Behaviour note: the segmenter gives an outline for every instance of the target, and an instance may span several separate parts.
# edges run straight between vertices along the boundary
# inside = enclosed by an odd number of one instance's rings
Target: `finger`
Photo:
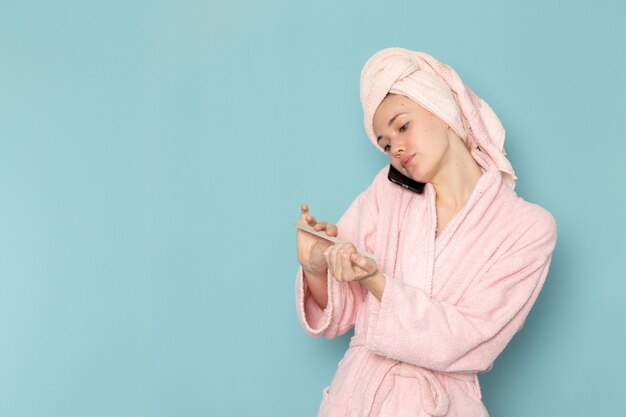
[[[311,226],[315,226],[316,222],[316,220],[314,216],[308,215],[305,218],[306,222]]]
[[[332,274],[338,282],[343,282],[343,276],[342,271],[337,259],[338,255],[338,250],[340,245],[333,245],[328,248],[327,253],[327,263]]]
[[[330,252],[332,248],[332,246],[330,246],[326,248],[323,253],[329,271],[331,275],[335,276],[333,266],[331,265]]]
[[[350,245],[342,245],[343,246],[339,251],[338,257],[343,275],[344,281],[350,281],[354,280],[356,273],[353,267],[353,264],[351,260],[351,256],[356,250]]]
[[[330,258],[334,268],[338,281],[347,281],[351,279],[350,273],[350,269],[344,269],[346,246],[346,244],[336,244],[330,254]]]
[[[363,276],[367,276],[375,273],[378,269],[376,262],[370,258],[362,255],[356,252],[351,254],[351,259],[353,264],[359,268],[364,271]]]
[[[319,221],[314,227],[314,228],[316,231],[320,231],[325,229],[327,225],[327,222],[325,221]]]
[[[336,225],[332,224],[328,224],[326,227],[326,233],[327,235],[336,237],[338,234],[338,229]]]
[[[330,252],[333,246],[331,245],[324,250],[323,254],[327,264],[330,268]]]
[[[308,215],[309,211],[308,205],[306,203],[302,203],[300,207],[301,212],[300,215],[300,221],[306,222],[306,216]]]

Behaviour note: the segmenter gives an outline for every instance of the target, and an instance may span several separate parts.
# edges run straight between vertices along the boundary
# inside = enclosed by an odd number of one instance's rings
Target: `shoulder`
[[[555,218],[548,210],[537,204],[529,202],[518,196],[510,189],[511,197],[511,205],[507,205],[507,212],[506,216],[509,226],[510,238],[517,243],[513,246],[533,248],[541,252],[546,256],[550,256],[554,248],[557,237],[557,224]]]
[[[557,225],[554,217],[548,210],[537,204],[525,200],[515,194],[515,208],[514,212],[516,216],[520,216],[528,225],[532,224],[533,228],[539,231],[552,234],[552,233],[556,234]]]

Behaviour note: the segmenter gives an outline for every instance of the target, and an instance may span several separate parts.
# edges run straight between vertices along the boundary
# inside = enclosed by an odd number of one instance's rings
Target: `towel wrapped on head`
[[[361,72],[360,83],[360,93],[366,133],[376,148],[380,150],[373,129],[374,113],[388,93],[404,95],[429,111],[446,123],[465,142],[476,161],[485,168],[494,165],[503,173],[503,180],[509,187],[514,188],[516,177],[513,169],[504,152],[505,131],[498,117],[488,104],[474,93],[461,79],[452,68],[427,54],[393,46],[377,52],[367,60]]]

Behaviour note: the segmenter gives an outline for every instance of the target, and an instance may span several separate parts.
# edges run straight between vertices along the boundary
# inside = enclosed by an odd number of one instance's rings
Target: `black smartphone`
[[[423,193],[424,188],[425,184],[418,182],[407,177],[401,173],[390,164],[389,168],[388,177],[390,181],[403,187],[419,194]]]

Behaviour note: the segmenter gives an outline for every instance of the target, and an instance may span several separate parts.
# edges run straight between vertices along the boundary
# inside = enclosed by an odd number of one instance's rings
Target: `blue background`
[[[335,221],[384,164],[386,158],[372,147],[364,134],[359,97],[359,73],[367,58],[381,48],[396,46],[425,51],[453,67],[470,86],[494,108],[507,130],[506,148],[518,176],[518,195],[550,210],[558,221],[559,237],[549,278],[525,325],[487,374],[481,375],[484,401],[492,416],[559,416],[626,415],[623,397],[626,268],[624,240],[626,201],[623,185],[626,147],[622,122],[626,116],[626,2],[379,1],[333,1],[153,1],[4,1],[0,2],[0,416],[313,416],[348,342],[348,335],[334,340],[308,339],[297,321],[294,300],[296,261],[293,223],[304,200],[319,218]]]

